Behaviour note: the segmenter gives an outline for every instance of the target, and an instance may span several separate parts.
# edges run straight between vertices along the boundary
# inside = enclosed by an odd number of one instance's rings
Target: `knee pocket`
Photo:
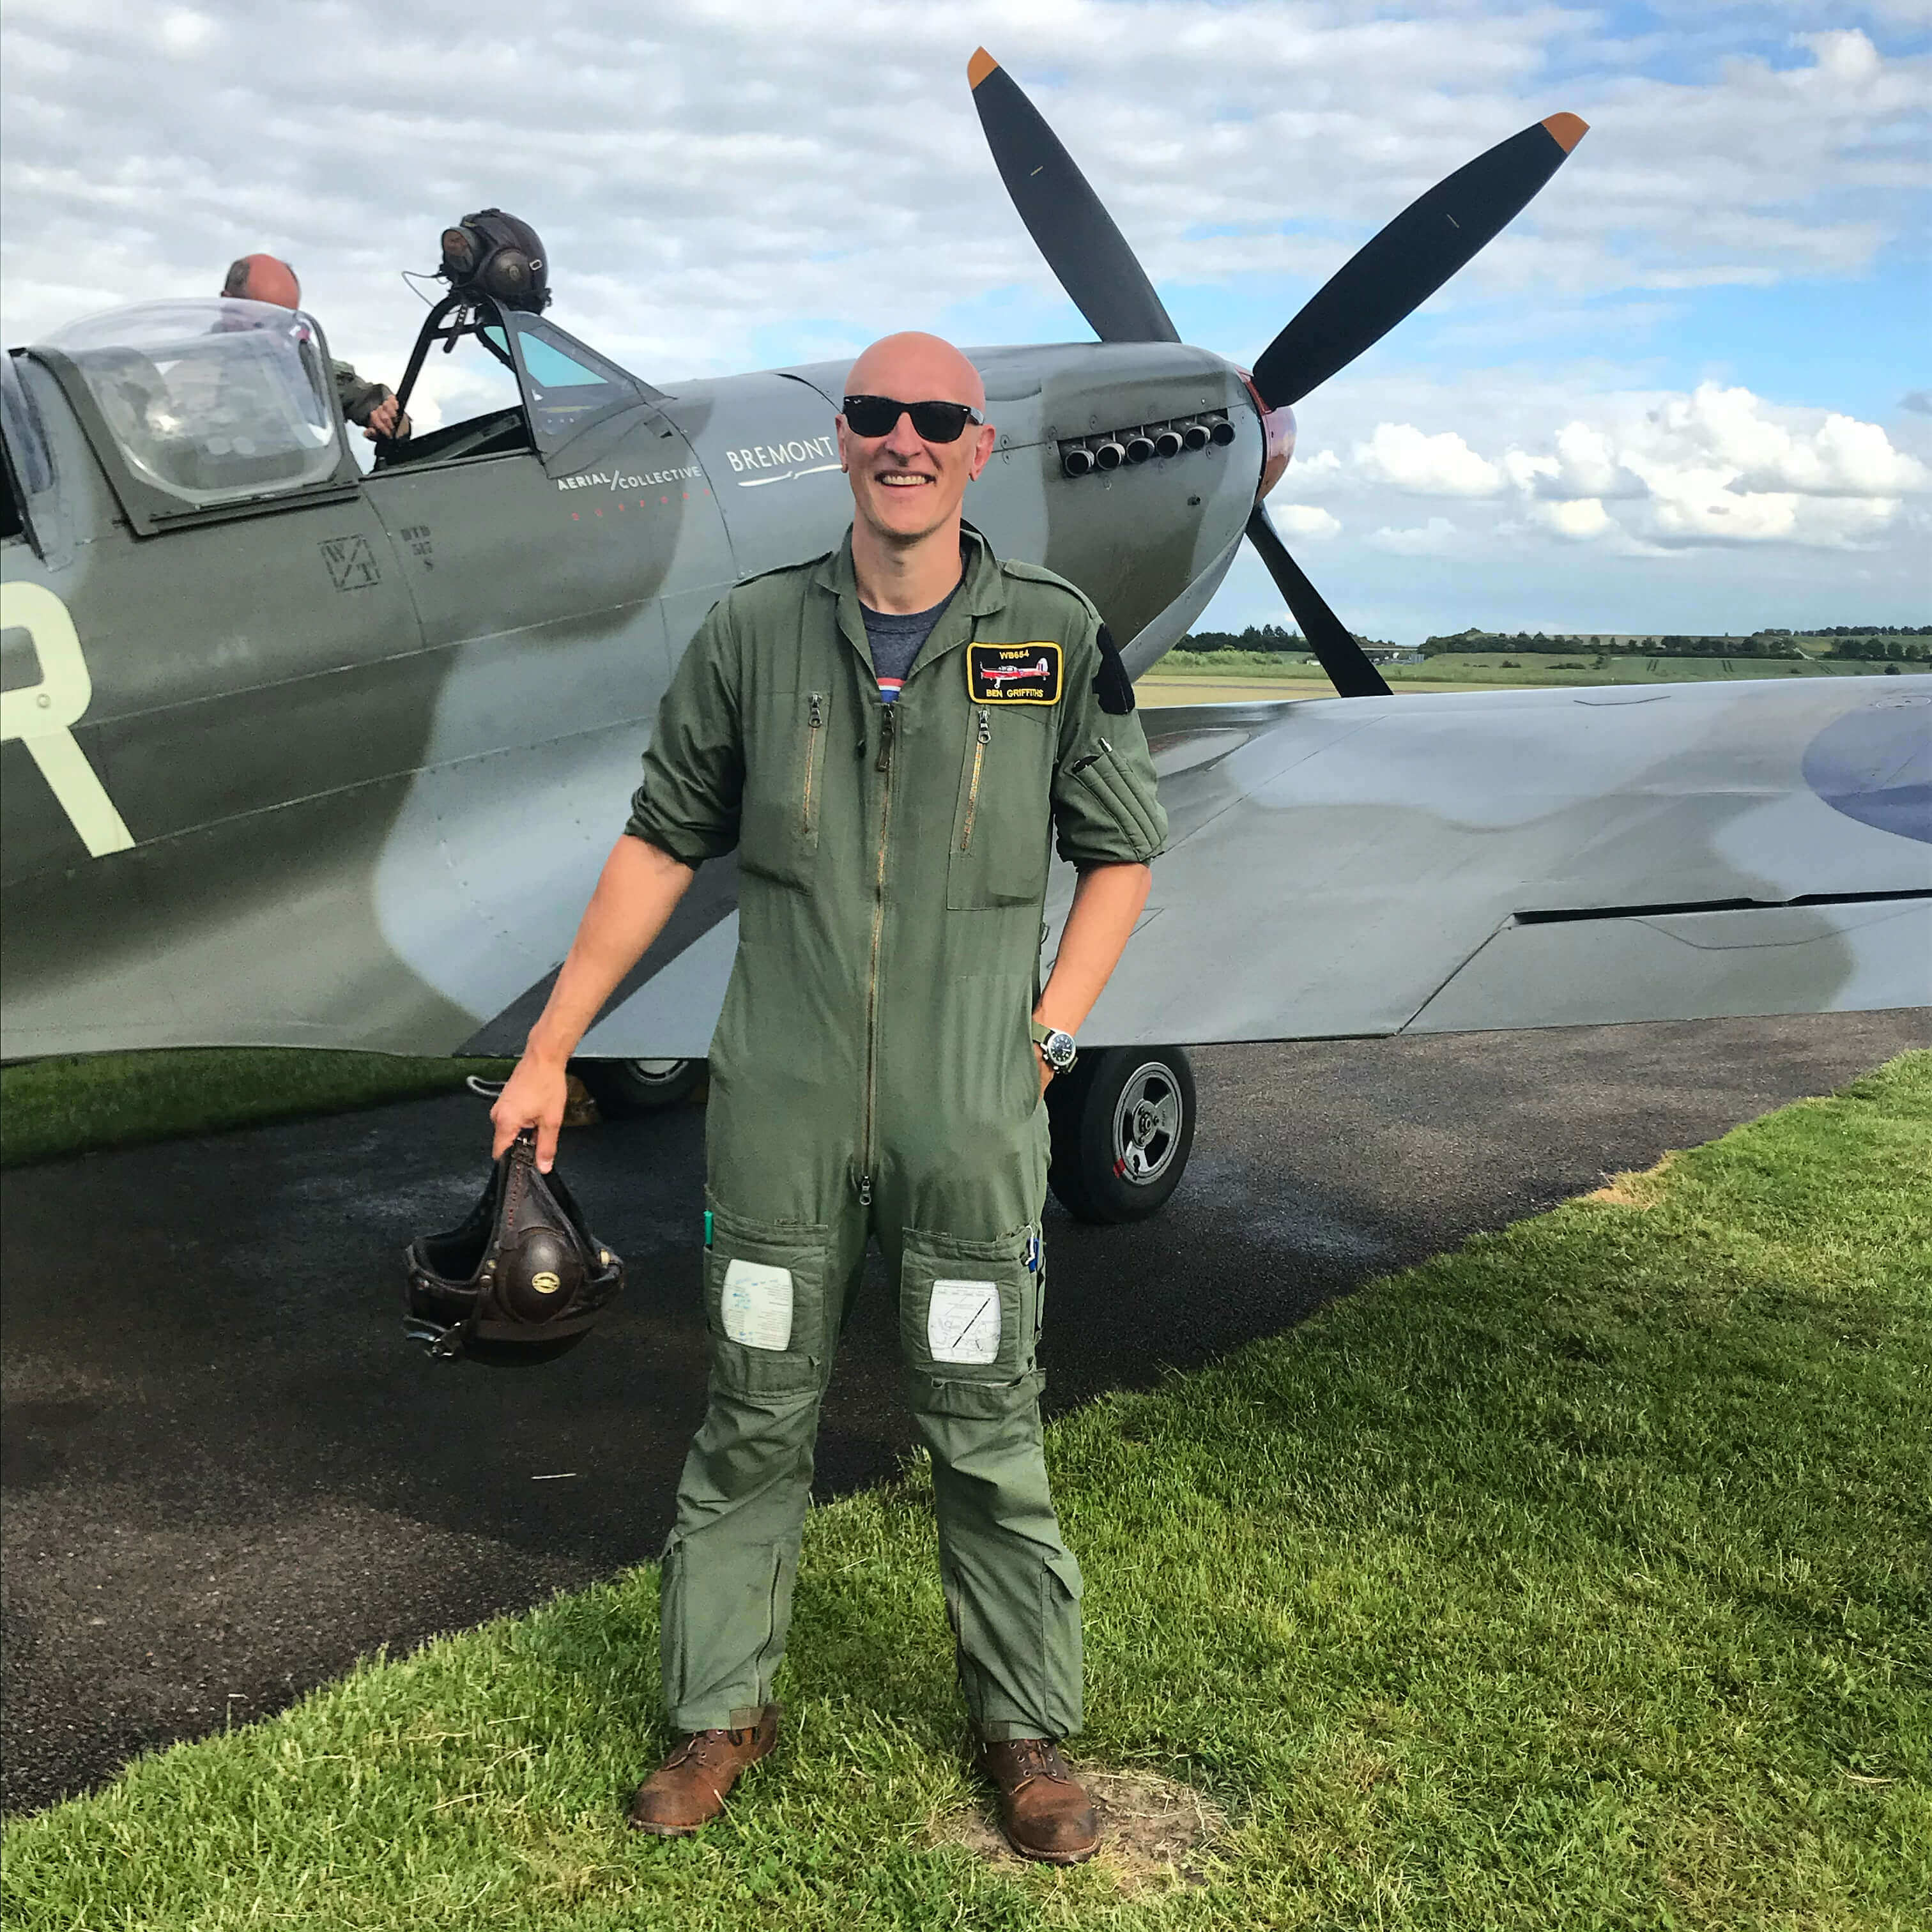
[[[902,1348],[905,1365],[916,1388],[976,1389],[989,1393],[1030,1382],[1029,1396],[1038,1394],[1036,1354],[1040,1302],[1041,1245],[1037,1224],[1030,1224],[988,1240],[908,1227],[902,1230],[899,1301]],[[1004,1403],[993,1408],[979,1405],[940,1412],[988,1415],[1004,1412]]]
[[[704,1267],[706,1317],[711,1342],[713,1374],[723,1388],[743,1396],[794,1395],[817,1390],[830,1355],[825,1318],[829,1230],[822,1224],[772,1223],[755,1220],[724,1208],[708,1193],[710,1232]]]

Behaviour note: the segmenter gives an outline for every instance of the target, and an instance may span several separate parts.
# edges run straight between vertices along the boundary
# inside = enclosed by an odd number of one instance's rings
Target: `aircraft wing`
[[[1082,1038],[1087,1044],[1178,1044],[1932,1005],[1932,676],[1902,676],[1306,700],[1145,712],[1172,830],[1141,926]],[[286,1043],[418,1052],[516,1052],[545,998],[633,782],[642,721],[622,722],[491,758],[436,756],[400,785],[379,850],[322,836],[334,800],[144,844],[8,888],[4,1057],[160,1046]],[[730,860],[711,863],[584,1043],[592,1055],[687,1058],[707,1052],[736,940],[736,871]],[[1072,894],[1072,872],[1056,866],[1047,911],[1055,931]]]
[[[1443,1031],[1932,1005],[1932,677],[1698,683],[1190,707],[1143,712],[1172,829],[1140,927],[1082,1038],[1088,1045],[1186,1043]],[[736,922],[724,915],[596,1028],[586,1048],[610,1054],[702,1051],[728,968]],[[1048,912],[1055,934],[1073,891],[1072,868],[1057,865]]]
[[[1172,833],[1140,929],[1084,1035],[1096,1043],[1226,1041],[1696,1018],[1932,1004],[1932,678],[1804,680],[1324,700],[1148,713]]]

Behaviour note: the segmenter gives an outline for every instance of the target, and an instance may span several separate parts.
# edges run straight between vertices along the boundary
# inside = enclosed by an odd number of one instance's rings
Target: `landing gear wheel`
[[[704,1059],[584,1059],[572,1061],[571,1070],[581,1078],[603,1114],[611,1118],[626,1118],[654,1112],[682,1103],[695,1093],[706,1077],[706,1064]]]
[[[1179,1048],[1117,1048],[1082,1054],[1072,1070],[1051,1083],[1046,1095],[1052,1136],[1049,1184],[1056,1197],[1075,1218],[1094,1223],[1120,1223],[1148,1218],[1163,1207],[1180,1181],[1190,1156],[1196,1119],[1195,1088],[1189,1058]]]

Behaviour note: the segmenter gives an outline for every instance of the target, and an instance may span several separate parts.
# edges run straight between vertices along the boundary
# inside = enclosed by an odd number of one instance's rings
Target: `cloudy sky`
[[[1144,262],[1185,338],[1246,363],[1347,255],[1409,200],[1483,148],[1558,109],[1580,112],[1593,130],[1526,214],[1431,303],[1301,404],[1300,451],[1274,503],[1303,564],[1356,629],[1406,640],[1467,626],[1592,631],[1932,620],[1932,277],[1927,262],[1932,17],[1926,0],[1660,0],[1652,6],[1298,4],[1292,0],[859,0],[823,10],[768,0],[534,8],[494,0],[8,0],[0,33],[0,335],[16,344],[82,314],[146,297],[213,292],[230,257],[260,248],[291,259],[337,352],[393,382],[422,311],[398,271],[430,268],[446,222],[487,202],[521,214],[546,238],[562,325],[656,382],[844,354],[890,328],[926,326],[970,344],[1086,338],[1006,201],[972,112],[964,64],[983,41],[1051,119]],[[1207,620],[1236,626],[1283,615],[1259,565],[1243,560]]]

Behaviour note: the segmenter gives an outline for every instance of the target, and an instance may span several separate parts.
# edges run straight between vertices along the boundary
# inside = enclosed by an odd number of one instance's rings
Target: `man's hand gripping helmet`
[[[466,1358],[500,1364],[551,1360],[579,1341],[623,1282],[622,1259],[590,1234],[560,1174],[536,1170],[534,1135],[526,1129],[496,1162],[482,1196],[460,1228],[417,1239],[405,1250],[404,1329],[436,1359]]]
[[[439,272],[456,293],[480,292],[505,308],[539,313],[550,303],[546,253],[540,238],[530,225],[498,208],[489,208],[464,217],[460,224],[443,231]]]

